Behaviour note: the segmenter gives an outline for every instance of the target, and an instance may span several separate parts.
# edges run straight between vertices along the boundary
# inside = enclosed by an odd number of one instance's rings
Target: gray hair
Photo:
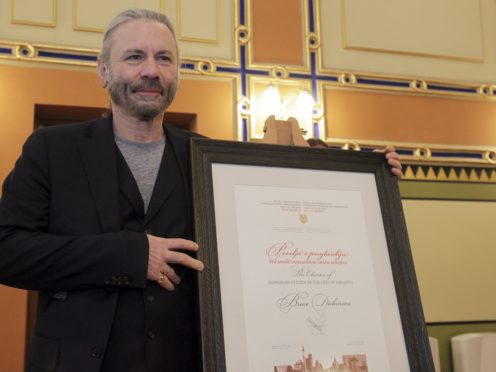
[[[177,41],[173,24],[166,15],[147,9],[131,8],[116,15],[109,24],[104,34],[100,57],[105,65],[107,65],[110,57],[110,38],[114,31],[122,24],[131,20],[146,19],[164,24],[171,32],[177,47]]]

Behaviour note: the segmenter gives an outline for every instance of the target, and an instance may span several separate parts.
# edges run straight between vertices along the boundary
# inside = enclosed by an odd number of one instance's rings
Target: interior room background
[[[98,117],[108,106],[107,94],[98,84],[95,67],[104,27],[118,11],[135,5],[166,13],[175,22],[181,55],[181,82],[176,100],[170,108],[167,120],[215,139],[258,142],[262,137],[265,118],[273,112],[281,117],[297,116],[308,137],[319,137],[335,148],[366,151],[393,144],[401,153],[405,176],[399,185],[429,334],[439,339],[443,372],[451,371],[449,337],[464,332],[496,330],[496,235],[494,231],[496,206],[496,0],[367,0],[39,0],[0,0],[0,181],[4,179],[20,154],[22,145],[31,132],[39,126],[56,125]],[[19,372],[23,371],[27,339],[32,329],[33,294],[0,285],[0,371]]]

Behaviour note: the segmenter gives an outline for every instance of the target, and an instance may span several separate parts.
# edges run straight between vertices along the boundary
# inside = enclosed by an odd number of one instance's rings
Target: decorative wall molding
[[[255,64],[252,59],[251,20],[251,0],[236,0],[234,8],[235,29],[232,36],[235,50],[234,60],[226,60],[190,57],[186,56],[181,59],[181,73],[188,75],[200,75],[206,77],[231,77],[237,83],[233,98],[233,103],[237,109],[237,129],[235,138],[244,141],[257,141],[261,138],[260,128],[255,128],[254,115],[250,106],[251,99],[255,91],[253,82],[262,83],[273,83],[308,87],[316,103],[313,118],[313,136],[325,139],[331,146],[343,148],[352,148],[365,150],[384,147],[383,143],[371,143],[358,139],[336,141],[326,136],[324,122],[325,115],[323,102],[324,90],[330,86],[345,89],[372,91],[380,90],[394,94],[410,94],[496,102],[496,83],[466,83],[462,82],[424,79],[412,76],[398,76],[338,70],[333,71],[322,69],[321,37],[318,20],[317,0],[302,0],[305,34],[306,64],[302,66],[284,66],[273,64]],[[413,179],[437,176],[438,180],[458,181],[481,182],[493,182],[495,176],[489,171],[496,163],[496,149],[486,148],[469,148],[461,146],[454,147],[439,145],[395,143],[405,164],[414,166],[418,164],[435,167],[444,165],[459,169],[467,166],[475,172],[465,170],[466,178],[461,171],[448,172],[435,168],[422,175],[418,168],[413,168],[405,175]],[[91,67],[95,67],[99,50],[80,48],[5,40],[0,40],[0,59]]]
[[[94,49],[68,47],[55,45],[49,45],[25,42],[16,42],[4,40],[0,40],[0,60],[2,59],[43,63],[68,65],[90,67],[96,67],[97,58],[99,51]]]
[[[188,0],[177,0],[176,28],[177,38],[180,41],[188,41],[196,43],[219,44],[220,40],[220,31],[221,27],[220,23],[221,15],[221,7],[220,0],[204,0],[199,3],[193,3],[189,0],[188,4],[184,4]],[[188,34],[186,30],[187,26],[183,18],[187,18],[184,13],[189,14],[189,18],[196,18],[192,21],[197,21],[194,28],[213,29],[213,35],[210,37],[204,37]],[[212,11],[214,15],[213,19],[205,16],[204,11],[198,9],[198,6],[206,7],[206,9]],[[209,21],[213,22],[213,28],[212,26]],[[199,20],[195,19],[199,16]]]
[[[106,0],[106,5],[99,10],[98,14],[93,11],[98,8],[99,0],[72,0],[72,29],[76,31],[92,32],[97,33],[103,33],[110,18],[118,12],[133,6],[138,6],[135,1],[110,0]],[[164,11],[164,0],[141,0],[140,7],[151,9],[155,11],[162,12]]]
[[[468,146],[451,146],[431,144],[419,144],[413,143],[361,141],[342,139],[337,140],[328,138],[327,142],[330,148],[357,151],[368,151],[381,150],[390,145],[394,146],[399,154],[403,165],[404,180],[482,183],[496,183],[496,148]]]
[[[14,24],[23,25],[53,28],[57,26],[57,0],[10,0],[10,23]],[[39,12],[38,9],[45,9],[45,12]],[[46,19],[42,17],[46,15]]]
[[[411,164],[405,163],[403,170],[404,175],[402,180],[429,181],[453,182],[462,183],[485,183],[496,184],[496,167],[489,168],[487,167],[480,167],[456,165],[437,165]]]
[[[406,3],[383,2],[384,0],[376,0],[361,4],[347,0],[340,0],[341,18],[341,37],[343,49],[424,57],[456,61],[484,63],[483,37],[481,5],[480,0],[467,2],[462,0],[455,4],[453,0],[445,0],[445,6],[441,7],[443,0],[435,2],[426,0]],[[350,12],[354,14],[354,21],[351,25],[347,16]],[[436,19],[443,18],[442,28]],[[363,27],[367,28],[369,32],[363,33]],[[381,33],[381,37],[370,37]],[[397,7],[384,12],[386,8]],[[395,32],[386,32],[390,30],[395,30]],[[384,6],[380,6],[382,1]]]
[[[496,42],[496,3],[492,0],[441,0],[437,1],[421,0],[413,2],[382,0],[371,0],[363,3],[350,0],[329,1],[325,0],[315,0],[321,46],[323,70],[330,69],[348,70],[367,73],[377,73],[387,75],[414,76],[439,80],[478,82],[496,81],[496,55],[493,46]]]

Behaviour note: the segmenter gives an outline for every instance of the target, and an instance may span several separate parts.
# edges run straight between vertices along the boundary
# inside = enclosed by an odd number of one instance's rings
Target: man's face
[[[177,48],[171,31],[164,25],[154,21],[140,19],[127,22],[117,27],[111,36],[109,59],[107,66],[100,66],[100,76],[103,82],[107,84],[113,105],[140,120],[149,120],[163,113],[172,101],[176,93],[178,78],[178,63]]]

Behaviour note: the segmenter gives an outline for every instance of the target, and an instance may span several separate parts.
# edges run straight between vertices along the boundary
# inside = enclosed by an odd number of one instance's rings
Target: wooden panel
[[[56,0],[11,0],[11,23],[30,25],[52,27],[56,27]]]
[[[99,87],[98,79],[96,73],[92,71],[88,72],[37,68],[15,67],[0,65],[0,125],[0,177],[2,181],[15,162],[20,153],[22,145],[34,128],[34,107],[36,103],[53,104],[76,106],[107,107],[108,99],[105,91]],[[30,89],[25,89],[28,85]]]
[[[26,328],[27,292],[25,291],[11,288],[0,285],[0,371],[16,372],[20,372],[24,371],[25,342],[26,342]]]
[[[402,200],[412,248],[422,301],[427,322],[443,322],[496,320],[496,297],[490,294],[496,293],[496,273],[493,266],[496,261],[496,235],[491,233],[494,229],[494,215],[496,215],[496,203],[492,202],[414,200]]]
[[[219,0],[204,0],[200,1],[194,0],[178,0],[178,8],[176,24],[176,29],[179,40],[186,40],[199,42],[218,43],[218,24],[220,21],[218,17],[220,3]]]
[[[363,92],[325,89],[326,132],[328,137],[336,138],[382,140],[405,142],[486,146],[496,146],[496,127],[493,122],[496,117],[496,102],[489,102],[396,94]]]
[[[337,70],[368,72],[395,76],[424,77],[431,79],[490,83],[496,79],[496,55],[494,48],[496,41],[496,2],[492,0],[443,0],[437,1],[379,0],[363,1],[341,0],[329,1],[316,1],[321,33],[322,68],[326,70]]]
[[[162,0],[165,13],[176,26],[177,35],[179,42],[180,54],[184,56],[202,58],[200,59],[227,60],[234,61],[236,58],[236,52],[234,38],[237,36],[235,31],[235,2],[232,0],[209,0],[205,1],[195,0]]]
[[[26,8],[38,18],[48,18],[44,14],[55,7],[44,7],[49,3],[55,4],[56,0],[5,0],[0,2],[0,40],[17,40],[30,43],[39,43],[51,46],[66,46],[80,48],[89,48],[97,50],[101,47],[102,33],[112,18],[119,12],[128,8],[135,7],[146,8],[166,14],[184,36],[179,42],[181,55],[206,59],[234,61],[236,58],[235,39],[235,3],[231,0],[210,0],[206,1],[190,0],[170,0],[65,0],[57,2],[57,15],[58,21],[55,27],[28,27],[24,25],[27,21],[32,26],[47,26],[47,24],[33,24],[31,15],[26,21],[18,20],[15,25],[11,21],[11,8],[10,1],[37,4]]]
[[[342,0],[343,45],[347,48],[375,51],[380,51],[398,54],[422,55],[437,58],[447,58],[474,61],[482,61],[484,57],[482,41],[482,32],[480,4],[478,0],[469,1],[463,0],[418,0],[414,1],[404,0],[376,0],[362,2],[358,1]]]
[[[231,79],[222,79],[214,80],[206,78],[195,78],[183,77],[177,96],[169,111],[180,112],[187,112],[197,114],[197,119],[196,124],[192,130],[214,139],[220,139],[233,140],[235,137],[234,112],[233,96],[234,92],[234,81]]]
[[[74,0],[73,19],[73,29],[77,30],[99,32],[103,32],[110,21],[117,13],[126,9],[136,7],[145,8],[157,11],[161,10],[160,4],[161,0],[142,0],[138,1],[134,0],[105,0],[105,6],[102,6],[102,0]]]
[[[268,63],[294,65],[304,65],[303,32],[303,9],[301,0],[252,0],[252,9],[253,17],[252,26],[253,48],[253,62],[258,63]]]
[[[491,201],[496,202],[496,188],[494,183],[458,182],[444,182],[422,181],[409,181],[403,180],[399,183],[401,196],[404,199],[452,200]]]

